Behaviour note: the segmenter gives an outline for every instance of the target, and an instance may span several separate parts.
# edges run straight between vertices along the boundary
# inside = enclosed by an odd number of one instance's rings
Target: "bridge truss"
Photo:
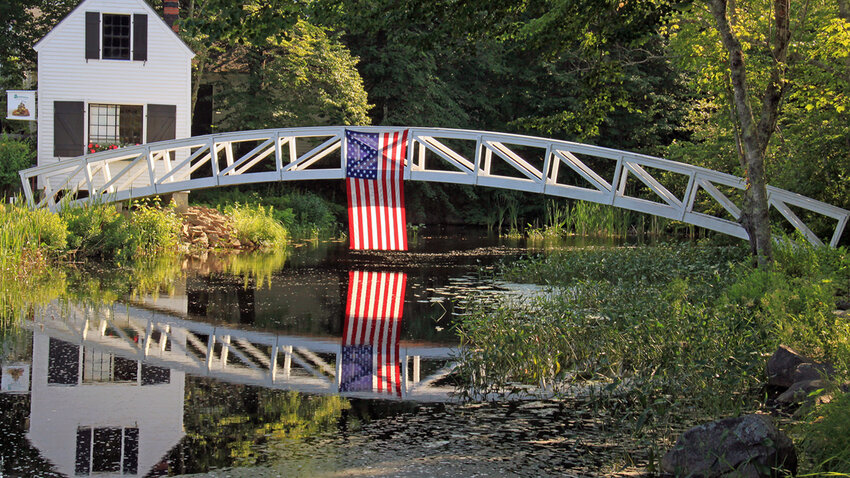
[[[564,141],[494,132],[416,127],[350,127],[337,126],[260,130],[216,134],[147,144],[90,154],[20,171],[24,192],[30,207],[47,207],[53,210],[72,203],[121,201],[202,188],[262,182],[345,178],[345,128],[363,131],[410,131],[405,172],[406,180],[476,185],[531,192],[598,203],[672,219],[747,240],[748,236],[739,222],[745,179],[700,167],[624,151]],[[773,219],[790,224],[813,244],[837,246],[849,218],[850,211],[768,185],[768,200]],[[834,228],[830,237],[818,237],[809,226],[815,221],[826,219]],[[35,179],[43,192],[37,203],[32,185]]]
[[[240,329],[196,321],[133,304],[115,303],[109,306],[78,305],[55,301],[22,321],[27,329],[89,349],[156,366],[178,370],[198,376],[205,376],[232,383],[318,394],[337,394],[348,397],[443,402],[455,400],[455,388],[440,383],[456,368],[452,348],[437,344],[401,341],[399,352],[400,372],[399,395],[376,391],[340,391],[343,349],[340,337],[282,335],[270,332]]]

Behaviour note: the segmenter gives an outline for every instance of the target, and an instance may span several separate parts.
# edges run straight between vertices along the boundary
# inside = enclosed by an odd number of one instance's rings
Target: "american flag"
[[[340,388],[340,392],[375,392],[401,396],[402,392],[399,350],[399,339],[403,309],[406,280],[406,274],[401,273],[350,271],[346,311],[343,331]]]
[[[350,249],[407,250],[406,218],[403,189],[403,178],[404,164],[408,141],[408,130],[385,133],[370,133],[345,130],[346,156],[346,181],[348,202]]]

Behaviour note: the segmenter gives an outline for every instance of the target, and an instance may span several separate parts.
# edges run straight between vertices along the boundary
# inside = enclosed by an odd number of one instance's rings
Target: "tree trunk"
[[[729,54],[730,78],[733,93],[732,98],[737,115],[737,120],[741,135],[742,161],[745,165],[747,182],[742,214],[740,221],[748,234],[752,252],[761,268],[772,262],[772,251],[766,178],[764,161],[767,147],[777,123],[781,101],[787,91],[787,84],[784,80],[790,35],[789,18],[789,0],[774,0],[773,7],[775,32],[772,41],[773,66],[770,72],[770,81],[762,97],[761,111],[757,122],[749,99],[746,68],[742,45],[731,28],[727,11],[727,0],[707,0],[724,47]]]

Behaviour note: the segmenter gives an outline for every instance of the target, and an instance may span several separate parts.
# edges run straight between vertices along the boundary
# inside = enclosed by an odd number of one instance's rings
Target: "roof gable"
[[[158,20],[149,22],[149,28],[156,28],[160,30],[160,34],[169,35],[188,57],[193,58],[195,54],[178,35],[167,25],[162,17],[144,0],[116,0],[127,4],[128,8],[139,7],[146,11],[149,17],[152,17]],[[70,12],[61,20],[43,37],[33,45],[33,49],[37,52],[54,37],[54,32],[61,29],[68,19],[85,13],[87,4],[97,3],[98,0],[83,0]]]

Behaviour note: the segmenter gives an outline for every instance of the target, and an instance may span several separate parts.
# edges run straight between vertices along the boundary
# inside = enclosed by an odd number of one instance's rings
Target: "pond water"
[[[285,253],[187,258],[138,278],[145,286],[112,302],[92,299],[105,295],[102,290],[75,293],[77,298],[35,308],[2,358],[4,367],[18,367],[22,393],[0,393],[0,476],[155,476],[178,475],[253,476],[383,476],[594,475],[610,473],[612,461],[629,469],[629,454],[615,438],[616,421],[567,402],[463,403],[458,400],[452,373],[457,342],[452,327],[469,297],[492,301],[523,300],[543,292],[542,288],[496,281],[486,272],[500,261],[510,261],[531,251],[587,245],[585,240],[542,244],[488,237],[476,231],[452,230],[420,235],[407,253],[350,252],[344,243],[299,244]]]

